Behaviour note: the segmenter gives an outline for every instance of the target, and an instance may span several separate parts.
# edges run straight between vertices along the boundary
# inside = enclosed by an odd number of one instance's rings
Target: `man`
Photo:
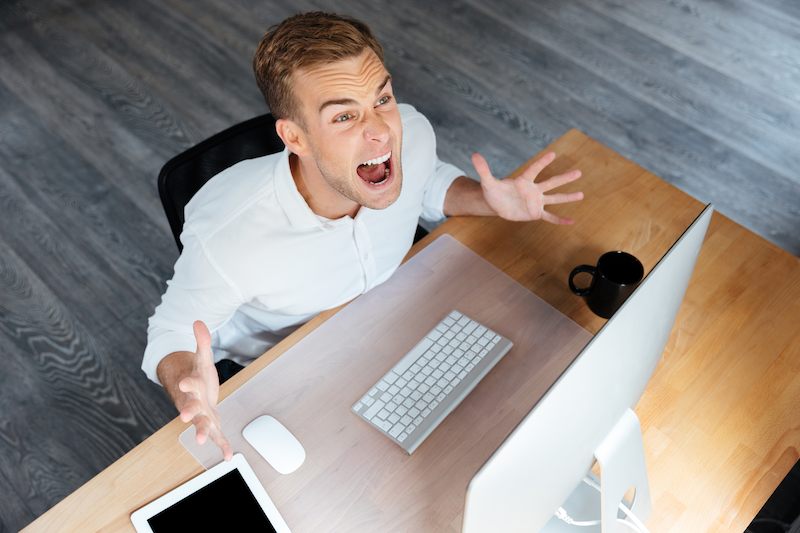
[[[150,320],[143,370],[166,388],[184,420],[194,423],[199,444],[210,438],[229,460],[233,451],[221,431],[216,409],[219,385],[213,359],[230,358],[245,365],[315,314],[346,302],[386,280],[396,269],[411,246],[418,217],[434,220],[456,215],[495,215],[518,221],[542,219],[554,223],[571,223],[544,210],[545,205],[581,200],[582,193],[544,194],[581,176],[577,170],[534,184],[535,177],[555,156],[551,153],[540,158],[517,179],[497,180],[480,154],[471,157],[481,183],[465,177],[459,169],[437,160],[433,130],[427,120],[409,105],[398,105],[393,96],[392,80],[383,63],[383,49],[364,24],[350,18],[315,12],[295,16],[270,29],[259,45],[253,61],[257,81],[276,120],[276,130],[286,146],[285,152],[238,163],[208,182],[187,206],[182,241],[185,246],[163,299]]]

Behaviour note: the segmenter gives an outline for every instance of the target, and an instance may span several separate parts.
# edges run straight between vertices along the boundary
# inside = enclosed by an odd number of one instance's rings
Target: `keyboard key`
[[[401,426],[394,426],[393,428],[389,430],[389,435],[396,438],[402,433],[404,428]]]
[[[384,407],[384,403],[380,401],[376,401],[373,405],[369,407],[363,415],[365,418],[370,419],[374,418],[377,413]]]

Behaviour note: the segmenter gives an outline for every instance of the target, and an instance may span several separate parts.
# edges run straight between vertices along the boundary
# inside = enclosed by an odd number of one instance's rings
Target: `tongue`
[[[356,168],[358,175],[364,180],[371,183],[377,183],[384,179],[386,166],[384,162],[376,165],[362,165]]]

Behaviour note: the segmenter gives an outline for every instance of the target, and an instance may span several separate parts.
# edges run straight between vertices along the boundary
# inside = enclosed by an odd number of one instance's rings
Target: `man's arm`
[[[497,214],[489,205],[484,196],[480,182],[465,176],[461,176],[456,179],[448,189],[445,197],[444,212],[446,216],[493,216]]]
[[[196,352],[180,351],[171,353],[162,359],[157,366],[157,376],[179,411],[182,422],[192,422],[196,429],[196,440],[201,446],[209,437],[220,448],[226,461],[232,458],[232,448],[222,432],[219,418],[216,407],[219,391],[219,382],[211,349],[211,335],[203,321],[196,321],[193,326],[197,347]]]
[[[493,176],[485,159],[478,153],[473,154],[472,161],[480,178],[480,182],[464,177],[459,177],[452,183],[445,196],[444,213],[448,216],[468,215],[477,216],[487,216],[496,215],[508,220],[527,221],[540,219],[557,224],[571,224],[572,219],[559,217],[544,210],[547,205],[578,201],[583,199],[583,192],[561,194],[545,194],[551,190],[576,180],[581,177],[581,171],[575,170],[552,177],[539,183],[534,182],[541,171],[555,159],[555,154],[551,152],[534,161],[519,177],[499,180]]]
[[[204,444],[209,438],[221,448],[226,459],[232,457],[229,444],[222,434],[216,407],[219,385],[211,347],[211,335],[208,328],[219,328],[233,315],[242,301],[242,296],[209,256],[197,237],[191,231],[184,231],[181,237],[185,247],[175,266],[175,271],[160,304],[149,321],[148,342],[143,359],[143,368],[149,377],[163,385],[184,422],[192,422],[196,429],[197,443]]]

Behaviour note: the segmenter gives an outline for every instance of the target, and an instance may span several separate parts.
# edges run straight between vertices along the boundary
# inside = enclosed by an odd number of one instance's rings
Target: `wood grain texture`
[[[707,0],[530,2],[389,2],[310,0],[155,1],[13,0],[0,3],[0,253],[8,269],[1,286],[0,344],[8,367],[0,394],[0,441],[9,457],[23,458],[23,467],[0,459],[0,506],[0,531],[19,529],[144,438],[174,413],[164,397],[139,371],[147,320],[171,274],[176,254],[155,187],[155,175],[168,158],[229,125],[265,112],[249,66],[252,52],[267,27],[300,10],[319,9],[349,13],[370,23],[383,44],[399,97],[428,115],[436,129],[439,155],[470,172],[470,152],[480,149],[499,176],[512,171],[526,158],[575,126],[702,201],[713,201],[726,215],[794,254],[800,253],[800,177],[798,173],[800,99],[800,7],[791,0],[712,2]],[[610,191],[599,187],[586,201],[610,201]],[[644,241],[662,230],[653,226],[638,237]],[[81,448],[100,455],[96,461],[80,457]],[[514,261],[511,250],[500,261]]]
[[[641,420],[654,509],[649,525],[653,532],[712,531],[742,531],[798,457],[800,446],[800,419],[796,407],[800,392],[800,333],[794,325],[800,309],[800,261],[718,213],[714,217],[662,361],[636,409]],[[703,205],[576,130],[568,132],[551,147],[564,155],[545,175],[555,174],[577,164],[589,169],[580,188],[601,196],[603,201],[562,208],[579,219],[574,227],[511,223],[493,218],[460,217],[448,221],[419,243],[412,253],[447,231],[588,330],[595,332],[605,323],[565,288],[565,278],[573,265],[594,260],[602,250],[622,247],[639,256],[648,271],[701,210]],[[32,524],[28,531],[49,531],[61,527],[80,530],[132,530],[127,518],[131,511],[201,470],[176,442],[185,425],[175,420]],[[222,386],[223,399],[334,314],[335,310],[321,314]],[[437,517],[457,530],[460,517]],[[387,487],[364,486],[364,490],[387,491]],[[147,473],[157,468],[160,474],[156,479]],[[166,454],[175,460],[165,467]]]

